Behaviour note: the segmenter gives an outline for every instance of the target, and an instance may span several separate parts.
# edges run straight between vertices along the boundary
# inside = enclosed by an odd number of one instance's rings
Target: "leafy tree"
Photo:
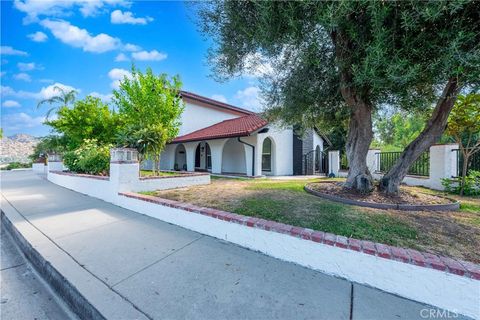
[[[75,102],[73,108],[61,107],[58,111],[58,119],[47,121],[46,124],[52,127],[58,132],[63,134],[70,150],[75,149],[82,145],[84,140],[91,139],[96,139],[99,144],[103,144],[114,143],[121,126],[121,121],[119,115],[111,111],[107,104],[103,103],[99,98],[88,96],[86,98]]]
[[[96,139],[86,139],[81,146],[74,150],[69,151],[64,154],[63,160],[65,165],[72,171],[79,173],[83,173],[97,175],[108,175],[110,163],[110,152],[111,144],[106,144],[100,145]]]
[[[47,155],[53,153],[62,154],[66,151],[67,141],[66,137],[62,135],[48,135],[50,136],[43,137],[40,141],[35,147],[33,153],[29,156],[32,161],[34,161],[40,158],[46,158]]]
[[[366,155],[373,138],[372,113],[386,105],[394,105],[407,111],[425,108],[437,102],[421,133],[405,149],[399,160],[383,178],[379,187],[387,193],[396,193],[411,164],[442,135],[457,94],[462,88],[479,82],[479,59],[480,27],[479,23],[480,2],[472,1],[391,1],[345,1],[313,1],[291,2],[263,1],[222,1],[199,4],[199,23],[203,32],[212,36],[215,44],[208,55],[219,80],[236,76],[268,62],[273,70],[263,78],[262,87],[270,110],[287,123],[312,123],[324,114],[346,109],[349,114],[349,126],[346,147],[350,169],[345,186],[365,192],[372,189],[372,178],[366,164]]]
[[[180,80],[177,75],[169,79],[166,74],[155,75],[149,67],[144,74],[132,66],[132,74],[130,78],[125,77],[120,83],[119,89],[113,92],[113,101],[117,107],[124,124],[118,136],[118,143],[124,146],[137,148],[141,156],[153,159],[155,172],[158,167],[161,152],[167,143],[177,136],[179,132],[180,118],[184,108],[184,104],[179,94],[181,86]]]
[[[467,95],[460,95],[450,116],[448,121],[447,134],[453,137],[458,144],[463,157],[463,164],[460,185],[460,195],[463,195],[465,186],[465,181],[467,174],[469,160],[472,155],[480,151],[480,93],[472,93]]]
[[[424,115],[417,113],[398,112],[391,115],[380,115],[375,117],[374,126],[379,138],[381,147],[393,150],[403,149],[420,134],[425,124]]]
[[[74,90],[67,90],[59,86],[54,86],[53,90],[59,93],[58,94],[47,99],[41,100],[37,105],[37,109],[46,104],[51,105],[55,105],[48,110],[46,114],[47,121],[53,111],[58,111],[63,107],[67,107],[75,101],[77,92]]]

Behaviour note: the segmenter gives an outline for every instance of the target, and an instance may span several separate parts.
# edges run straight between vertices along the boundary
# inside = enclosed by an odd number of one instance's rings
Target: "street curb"
[[[149,319],[150,317],[139,310],[127,300],[93,275],[89,271],[82,267],[70,256],[20,214],[5,198],[1,197],[0,219],[3,229],[8,232],[17,245],[35,269],[57,294],[80,319],[92,319],[96,320],[111,319]]]
[[[2,208],[0,209],[1,215],[2,228],[7,231],[35,269],[43,278],[66,303],[77,316],[81,319],[105,319],[98,310],[89,303],[80,292],[41,255],[39,253],[20,233],[13,225]]]

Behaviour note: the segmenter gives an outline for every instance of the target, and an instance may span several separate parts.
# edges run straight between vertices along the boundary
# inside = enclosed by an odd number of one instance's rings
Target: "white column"
[[[456,152],[452,151],[459,148],[458,144],[445,144],[443,145],[434,145],[430,147],[430,171],[429,173],[430,187],[434,189],[442,190],[444,189],[441,182],[441,178],[450,178],[456,175],[457,169]]]
[[[191,172],[195,171],[195,156],[196,148],[198,144],[198,142],[189,142],[184,144],[186,152],[186,157],[187,171],[191,171]]]
[[[328,152],[329,162],[329,174],[332,173],[336,176],[338,176],[338,174],[340,167],[340,152],[337,150],[333,150],[335,151],[330,151]]]
[[[373,173],[377,171],[379,171],[380,167],[379,166],[378,156],[376,154],[381,152],[381,150],[377,149],[369,149],[367,155],[366,160],[367,166],[370,172]]]
[[[224,145],[228,139],[216,139],[218,140],[213,140],[207,141],[210,147],[211,153],[212,169],[212,173],[217,174],[221,174],[222,172],[222,161],[223,149]]]
[[[53,171],[63,171],[64,168],[63,163],[61,156],[62,155],[54,154],[49,154],[48,157],[48,166],[47,168],[48,172]]]
[[[127,191],[131,191],[135,185],[139,180],[139,172],[140,168],[138,160],[138,154],[137,150],[128,148],[117,148],[115,149],[111,149],[110,170],[110,181],[114,190],[118,190],[115,192]]]

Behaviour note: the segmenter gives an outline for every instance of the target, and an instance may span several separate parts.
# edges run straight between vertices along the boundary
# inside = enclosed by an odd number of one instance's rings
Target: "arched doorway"
[[[274,170],[273,159],[273,141],[269,138],[265,138],[262,145],[262,173],[268,175],[269,175],[273,174]]]
[[[211,156],[211,152],[209,144],[206,142],[200,142],[197,146],[195,154],[195,170],[198,171],[211,171],[212,165]]]
[[[240,143],[237,139],[231,137],[225,144],[223,148],[222,155],[222,173],[226,174],[243,175],[247,174],[246,164],[246,160],[244,144]]]
[[[178,170],[185,171],[187,170],[186,153],[186,152],[185,148],[183,144],[180,144],[176,147],[175,152],[175,157],[174,166],[174,170]]]

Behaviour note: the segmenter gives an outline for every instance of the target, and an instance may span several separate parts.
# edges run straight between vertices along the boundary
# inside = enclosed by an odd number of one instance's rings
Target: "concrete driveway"
[[[430,307],[341,279],[329,276],[294,264],[281,261],[247,249],[157,220],[69,190],[55,185],[29,171],[1,173],[3,200],[13,207],[51,242],[70,257],[74,263],[105,285],[110,290],[124,299],[147,318],[155,319],[422,319]]]

